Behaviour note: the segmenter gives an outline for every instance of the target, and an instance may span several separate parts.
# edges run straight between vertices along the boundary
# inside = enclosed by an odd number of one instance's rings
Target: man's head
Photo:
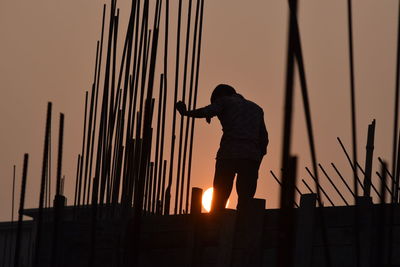
[[[236,94],[236,92],[234,88],[228,85],[224,84],[219,84],[213,91],[211,97],[211,103],[213,103],[219,98],[225,96],[230,96]]]

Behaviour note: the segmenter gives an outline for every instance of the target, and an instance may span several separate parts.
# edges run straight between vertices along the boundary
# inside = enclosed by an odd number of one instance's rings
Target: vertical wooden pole
[[[202,199],[203,191],[201,188],[193,187],[192,190],[191,202],[190,209],[190,214],[197,214],[201,213],[202,205]]]
[[[372,163],[373,161],[374,140],[375,132],[375,120],[373,120],[371,124],[368,127],[368,134],[366,150],[365,172],[364,183],[364,197],[370,197],[371,185]]]

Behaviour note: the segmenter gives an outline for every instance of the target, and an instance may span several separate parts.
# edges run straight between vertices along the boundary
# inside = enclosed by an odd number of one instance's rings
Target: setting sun
[[[212,200],[213,192],[213,187],[209,187],[203,194],[202,199],[202,204],[204,208],[207,212],[210,212]],[[229,203],[229,198],[226,205],[226,209],[228,207]]]

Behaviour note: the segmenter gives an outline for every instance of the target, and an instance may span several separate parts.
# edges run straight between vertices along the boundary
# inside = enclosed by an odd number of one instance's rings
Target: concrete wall
[[[0,222],[0,267],[14,266],[15,245],[16,241],[17,223],[5,222]],[[22,228],[21,256],[20,258],[21,266],[28,266],[31,261],[34,235],[33,226],[34,225],[32,221],[24,221]]]
[[[266,209],[264,200],[256,200],[247,209],[241,212],[229,210],[217,215],[201,214],[162,216],[143,216],[140,239],[139,266],[219,266],[277,266],[277,253],[280,237],[280,219],[281,211],[277,209]],[[315,208],[315,195],[303,195],[300,208],[295,209],[295,234],[293,246],[293,254],[290,254],[290,244],[287,245],[288,257],[294,257],[295,266],[327,266],[325,252],[329,250],[331,266],[336,267],[356,266],[357,258],[359,254],[359,266],[380,266],[379,260],[383,259],[387,262],[392,247],[392,266],[400,266],[400,207],[372,205],[368,199],[360,199],[359,206]],[[57,267],[88,266],[91,247],[91,222],[90,209],[82,209],[77,216],[70,216],[70,210],[66,209],[67,214],[60,225],[60,232],[57,259]],[[132,241],[126,230],[131,227],[129,223],[107,216],[96,222],[95,243],[95,267],[117,266],[123,254],[125,244]],[[9,242],[15,239],[16,224],[2,223],[0,227],[0,267],[13,265],[12,261],[14,245]],[[42,249],[40,255],[40,266],[46,267],[51,265],[53,223],[47,219],[44,225]],[[25,267],[31,262],[34,240],[34,222],[24,222],[22,258]],[[326,244],[324,240],[324,233],[326,237]]]

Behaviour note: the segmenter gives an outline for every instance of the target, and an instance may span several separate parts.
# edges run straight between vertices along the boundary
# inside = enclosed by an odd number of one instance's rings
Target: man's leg
[[[217,158],[215,170],[215,175],[213,183],[213,199],[211,208],[211,212],[223,210],[225,206],[231,192],[233,185],[233,181],[235,174],[234,165],[231,160],[218,160]]]
[[[236,188],[238,196],[238,202],[237,209],[241,209],[241,207],[245,205],[249,200],[253,199],[254,195],[256,191],[259,167],[260,163],[256,161],[250,160],[238,160],[237,167],[238,165],[238,174],[236,184]]]

